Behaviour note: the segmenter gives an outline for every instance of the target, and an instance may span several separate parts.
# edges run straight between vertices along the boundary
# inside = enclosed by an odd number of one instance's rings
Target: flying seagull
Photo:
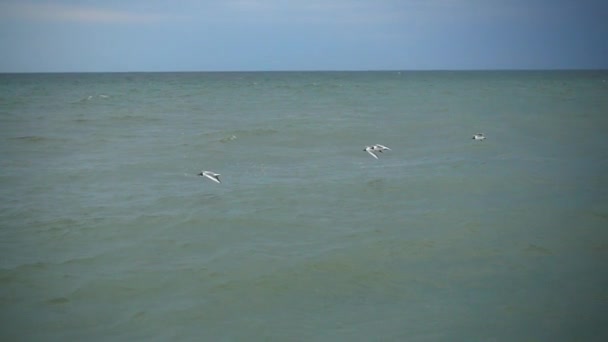
[[[383,145],[379,144],[376,144],[372,146],[373,150],[381,153],[386,150],[391,150],[391,149]]]
[[[376,159],[378,159],[378,157],[375,153],[374,154],[375,150],[373,146],[366,146],[363,150],[370,154],[370,155]]]
[[[485,140],[486,138],[483,133],[477,133],[473,135],[472,139],[475,140]]]
[[[217,183],[221,183],[220,179],[219,178],[220,174],[210,171],[202,171],[197,175],[206,177],[209,179]]]

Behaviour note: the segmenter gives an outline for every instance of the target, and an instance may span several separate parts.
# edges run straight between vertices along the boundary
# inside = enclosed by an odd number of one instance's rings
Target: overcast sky
[[[432,69],[608,69],[608,0],[199,0],[0,0],[0,72],[177,71],[308,70],[409,70]]]

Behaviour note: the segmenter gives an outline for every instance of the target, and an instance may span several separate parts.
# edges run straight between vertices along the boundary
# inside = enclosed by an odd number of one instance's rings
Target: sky
[[[0,72],[124,72],[147,71],[262,71],[295,70],[456,70],[519,69],[608,69],[608,0],[149,0],[0,0]]]

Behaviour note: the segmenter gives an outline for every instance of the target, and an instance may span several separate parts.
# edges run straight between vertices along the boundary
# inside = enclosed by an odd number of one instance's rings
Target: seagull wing
[[[367,152],[376,159],[378,159],[377,155],[372,152],[373,151],[367,150],[365,151]]]
[[[219,174],[209,173],[204,173],[203,175],[207,178],[217,183],[221,183],[219,179]]]

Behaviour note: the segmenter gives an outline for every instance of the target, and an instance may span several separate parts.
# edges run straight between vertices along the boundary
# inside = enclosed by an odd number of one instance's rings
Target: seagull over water
[[[371,146],[366,146],[364,150],[362,150],[368,152],[371,156],[377,159],[378,159],[378,155],[377,157],[376,153],[383,153],[383,151],[390,150],[392,149],[380,144],[376,144]]]
[[[219,178],[220,174],[210,171],[202,171],[197,175],[202,176],[203,176],[217,183],[221,183],[221,182]]]
[[[383,145],[380,144],[376,144],[371,147],[376,151],[381,153],[386,150],[391,150],[391,149]]]
[[[485,140],[486,138],[483,133],[477,133],[473,135],[472,139],[475,140]]]
[[[363,150],[370,154],[370,155],[376,159],[378,159],[378,156],[373,152],[376,152],[373,146],[366,146]]]

